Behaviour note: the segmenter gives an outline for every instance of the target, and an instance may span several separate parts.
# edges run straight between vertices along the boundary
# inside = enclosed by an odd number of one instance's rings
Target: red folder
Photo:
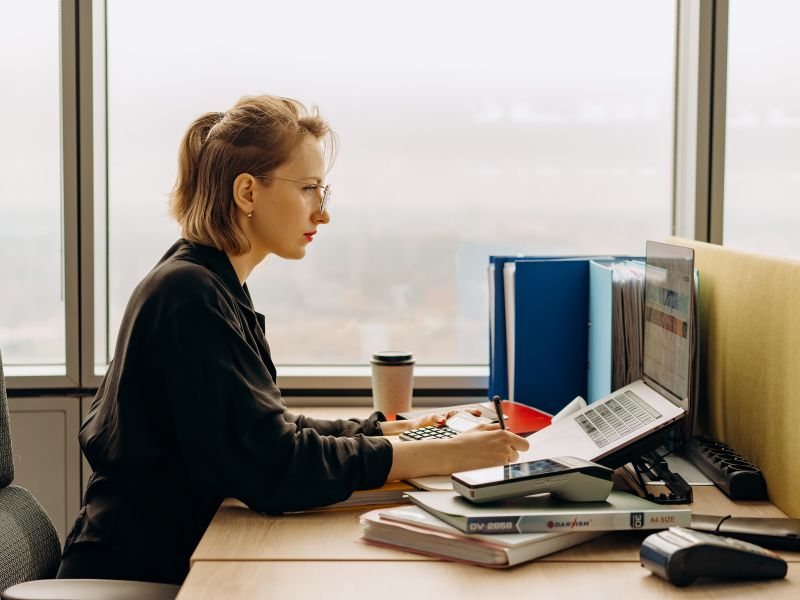
[[[502,405],[507,429],[519,435],[529,434],[540,430],[551,424],[552,416],[524,404],[511,402],[503,400]],[[493,404],[489,402],[479,403],[448,407],[440,410],[468,409],[477,408],[481,410],[481,415],[493,419],[497,418]],[[400,413],[396,416],[400,419],[412,419],[433,412],[434,408],[405,413]]]
[[[502,407],[503,412],[506,417],[505,422],[507,429],[519,435],[526,435],[540,430],[551,424],[552,416],[524,404],[503,400]]]

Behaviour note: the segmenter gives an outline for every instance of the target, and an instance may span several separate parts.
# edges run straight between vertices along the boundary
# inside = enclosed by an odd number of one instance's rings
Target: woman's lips
[[[318,232],[314,231],[311,231],[313,232],[307,232],[303,234],[306,239],[310,242],[313,240],[313,236]]]

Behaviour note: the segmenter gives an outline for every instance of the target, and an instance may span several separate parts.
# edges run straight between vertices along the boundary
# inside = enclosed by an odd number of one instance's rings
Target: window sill
[[[367,365],[357,366],[293,366],[277,366],[279,387],[294,401],[301,398],[316,399],[328,396],[342,402],[345,397],[351,397],[358,405],[371,397],[371,367]],[[488,366],[416,366],[414,372],[414,383],[415,397],[475,397],[485,392],[488,386]],[[64,366],[52,365],[36,366],[5,366],[6,382],[8,389],[24,390],[29,389],[58,389],[64,392],[77,390],[79,385],[67,377]],[[98,386],[108,366],[97,365],[93,381],[85,382],[82,391],[88,393]]]
[[[66,366],[62,364],[60,365],[12,365],[4,364],[3,368],[6,379],[28,377],[51,377],[66,376]]]
[[[278,385],[283,390],[309,390],[313,389],[330,390],[371,390],[371,366],[277,366]],[[414,370],[414,390],[485,390],[488,385],[488,366],[416,366]]]

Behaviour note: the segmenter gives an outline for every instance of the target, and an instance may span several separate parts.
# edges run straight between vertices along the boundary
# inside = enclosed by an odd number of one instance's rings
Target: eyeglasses
[[[297,183],[305,185],[304,190],[312,191],[313,190],[321,190],[321,195],[319,207],[320,213],[324,213],[327,209],[331,195],[331,185],[309,184],[304,181],[278,177],[267,175],[257,175],[256,178],[264,178],[277,180]]]

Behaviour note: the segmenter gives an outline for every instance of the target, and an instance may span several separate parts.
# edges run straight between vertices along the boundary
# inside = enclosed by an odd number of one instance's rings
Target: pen
[[[505,430],[506,426],[504,421],[504,417],[501,404],[501,400],[500,396],[495,395],[492,399],[497,417],[498,417],[501,429]]]

